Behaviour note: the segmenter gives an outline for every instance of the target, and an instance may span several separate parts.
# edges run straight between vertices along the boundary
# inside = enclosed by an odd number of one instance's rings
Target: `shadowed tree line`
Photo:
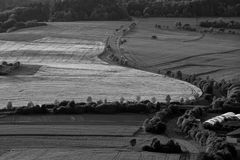
[[[53,6],[51,15],[50,16],[50,20],[53,21],[65,21],[86,20],[130,20],[130,18],[126,10],[117,4],[116,0],[68,0],[64,1],[59,1],[55,2],[54,6]]]
[[[117,3],[116,0],[58,0],[52,0],[46,1],[32,0],[28,0],[24,2],[20,2],[19,0],[12,0],[12,3],[2,0],[0,0],[0,4],[2,12],[0,12],[0,21],[4,21],[12,14],[16,14],[19,20],[24,21],[28,20],[47,21],[68,21],[91,20],[129,20],[131,19],[128,14],[126,10]]]
[[[209,17],[240,16],[240,4],[239,0],[206,0],[184,1],[178,0],[157,2],[148,0],[141,0],[139,1],[131,0],[66,0],[20,0],[0,0],[0,22],[14,12],[21,21],[31,20],[46,21],[68,21],[91,20],[131,20],[130,16],[143,17],[204,17],[208,16]]]

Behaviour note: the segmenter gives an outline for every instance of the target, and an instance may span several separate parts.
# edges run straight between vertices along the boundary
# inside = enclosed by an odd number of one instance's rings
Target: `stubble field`
[[[154,96],[160,101],[164,101],[166,95],[170,94],[173,100],[178,100],[182,97],[186,98],[192,96],[196,92],[201,92],[195,87],[186,83],[159,75],[129,68],[111,65],[101,60],[97,56],[104,50],[104,43],[108,35],[113,34],[114,30],[122,25],[130,23],[128,22],[74,22],[72,23],[50,23],[45,27],[40,27],[23,30],[7,34],[1,34],[0,39],[0,61],[9,61],[7,62],[19,61],[24,64],[35,65],[31,68],[37,68],[32,75],[22,72],[16,73],[7,77],[0,77],[0,96],[1,107],[4,107],[8,101],[12,101],[15,106],[19,106],[26,105],[27,101],[32,101],[37,104],[52,103],[55,99],[62,100],[68,100],[85,101],[88,96],[92,96],[94,100],[104,99],[115,100],[119,100],[121,96],[129,100],[133,100],[138,95],[149,99]]]

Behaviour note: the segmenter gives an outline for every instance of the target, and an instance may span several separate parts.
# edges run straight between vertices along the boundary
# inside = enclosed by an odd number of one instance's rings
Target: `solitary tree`
[[[123,104],[125,100],[124,97],[121,97],[120,99],[120,103]]]
[[[152,96],[151,101],[154,105],[156,103],[156,99],[157,98],[153,97]]]
[[[176,77],[177,78],[181,80],[182,80],[182,72],[180,71],[178,71]]]
[[[7,104],[7,109],[10,110],[13,108],[12,102],[10,100]]]
[[[54,101],[54,105],[57,106],[60,104],[58,100],[57,99]]]
[[[108,103],[107,98],[104,99],[104,104]]]
[[[31,108],[34,107],[34,103],[31,101],[29,101],[27,105],[27,107]]]
[[[87,99],[87,103],[92,103],[92,97],[90,95]]]
[[[141,96],[137,96],[136,99],[138,103],[140,102],[141,98]]]
[[[195,100],[198,100],[199,96],[198,92],[197,94],[196,92],[194,95]]]
[[[169,104],[170,104],[171,99],[170,95],[167,95],[165,101],[166,99],[166,103]]]
[[[180,100],[180,103],[183,104],[184,103],[184,99],[183,96]]]

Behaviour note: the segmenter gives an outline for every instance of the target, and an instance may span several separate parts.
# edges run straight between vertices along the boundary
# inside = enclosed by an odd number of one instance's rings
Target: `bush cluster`
[[[161,144],[160,140],[159,140],[156,138],[154,138],[151,143],[151,145],[143,146],[142,149],[144,151],[153,152],[168,153],[181,153],[183,152],[179,144],[178,143],[173,141],[174,140],[170,140],[165,144]]]
[[[177,106],[170,104],[167,108],[163,109],[160,111],[156,112],[154,116],[151,118],[145,120],[143,126],[146,132],[152,133],[155,134],[161,134],[165,132],[167,126],[166,125],[165,121],[166,121],[172,116],[177,113],[178,113],[178,107],[175,107]]]
[[[215,132],[211,131],[208,130],[201,127],[200,122],[197,118],[197,116],[200,116],[203,112],[201,108],[195,108],[193,109],[188,111],[178,119],[177,124],[178,127],[186,134],[197,142],[203,146],[206,146],[206,153],[205,153],[199,158],[203,160],[208,157],[212,158],[213,160],[217,160],[219,156],[222,160],[231,160],[237,156],[235,147],[225,141],[225,138],[218,137]],[[194,112],[194,114],[191,113]]]
[[[193,104],[204,105],[208,105],[212,106],[212,111],[216,110],[219,111],[219,110],[224,112],[228,111],[239,112],[240,110],[239,106],[240,104],[240,82],[226,81],[224,79],[218,82],[214,80],[209,78],[208,76],[204,79],[205,78],[198,77],[195,74],[191,75],[183,74],[180,70],[175,73],[171,71],[166,71],[165,74],[167,76],[179,79],[190,83],[196,86],[201,89],[203,93],[201,97],[196,96],[194,100],[187,100],[189,101],[184,104],[188,104],[195,105]],[[220,98],[215,98],[217,97],[222,97]],[[161,73],[160,70],[159,73]]]
[[[20,66],[21,65],[20,62],[10,63],[8,63],[6,62],[4,60],[0,66],[0,75],[6,75],[13,71],[14,70],[18,69]]]
[[[24,7],[20,7],[12,10],[1,12],[0,13],[0,33],[5,32],[12,32],[19,29],[33,27],[39,26],[43,26],[47,24],[45,23],[39,23],[37,17],[32,14],[34,13],[28,12],[28,8]],[[28,14],[32,15],[30,16],[32,17],[27,17]],[[42,19],[40,18],[39,18],[40,20]],[[32,19],[35,18],[37,19]]]
[[[240,22],[234,21],[235,20],[230,21],[226,21],[220,18],[215,20],[209,21],[210,20],[202,21],[200,22],[200,26],[203,27],[208,28],[212,27],[213,28],[217,28],[232,29],[240,29]]]

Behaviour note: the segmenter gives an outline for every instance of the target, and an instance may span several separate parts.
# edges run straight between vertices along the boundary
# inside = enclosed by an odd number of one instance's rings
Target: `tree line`
[[[143,17],[162,17],[160,16],[169,17],[197,17],[195,16],[202,17],[231,17],[240,16],[240,1],[238,0],[206,0],[184,1],[171,1],[153,2],[146,0],[143,0],[139,1],[133,1],[125,2],[126,6],[127,4],[127,9],[128,13],[132,16]]]
[[[39,21],[69,21],[92,20],[131,20],[130,16],[141,17],[209,17],[240,16],[240,4],[239,0],[206,0],[184,1],[179,0],[167,1],[163,1],[159,2],[146,0],[133,1],[127,0],[62,0],[27,0],[23,1],[19,0],[0,0],[0,21],[2,22],[7,20],[10,15],[15,14],[18,21],[36,20]]]
[[[14,1],[15,5],[11,5],[3,0],[0,0],[0,4],[2,4],[0,10],[4,10],[0,13],[0,21],[4,21],[8,19],[9,15],[14,14],[22,21],[30,20],[47,21],[68,21],[91,20],[131,20],[131,19],[125,8],[119,5],[116,0],[58,0],[51,0],[47,1],[31,0],[27,0],[27,2],[22,2],[22,3],[17,0]],[[7,6],[5,8],[5,11],[3,6]]]

